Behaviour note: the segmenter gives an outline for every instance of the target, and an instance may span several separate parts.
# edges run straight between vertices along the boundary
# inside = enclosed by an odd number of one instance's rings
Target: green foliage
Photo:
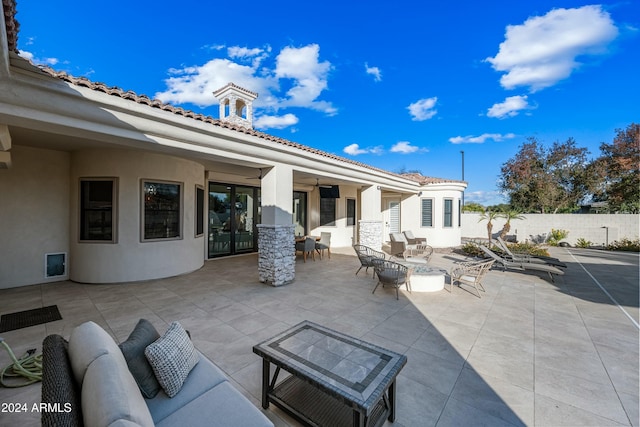
[[[529,255],[540,256],[549,256],[549,252],[544,248],[532,243],[522,242],[523,243],[508,244],[508,248],[515,254]]]
[[[552,246],[557,246],[560,241],[564,239],[569,235],[569,231],[561,229],[552,229],[551,232],[550,236],[548,238],[547,243]]]
[[[508,209],[500,212],[499,217],[505,218],[506,221],[500,233],[500,238],[505,239],[507,235],[511,228],[510,222],[513,220],[521,220],[525,218],[518,210]]]
[[[607,247],[608,250],[621,251],[640,252],[640,239],[631,240],[624,237],[621,241],[615,241],[609,244]]]
[[[485,255],[483,251],[479,248],[477,244],[470,242],[468,242],[461,248],[464,253],[470,256],[483,258]]]
[[[492,241],[492,237],[493,221],[498,218],[499,218],[500,214],[499,212],[487,210],[486,212],[482,213],[478,221],[479,222],[486,220],[487,222],[487,227],[488,239],[490,243]]]
[[[592,242],[587,240],[583,238],[578,238],[576,243],[576,247],[581,248],[588,248],[592,246]]]
[[[463,207],[463,212],[476,212],[483,213],[485,210],[484,206],[478,203],[474,202],[467,202]]]

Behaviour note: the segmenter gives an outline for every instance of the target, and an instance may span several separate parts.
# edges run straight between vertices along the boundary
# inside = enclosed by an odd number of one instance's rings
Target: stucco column
[[[295,253],[293,215],[293,169],[287,165],[278,165],[264,172],[261,182],[261,217],[262,223],[258,225],[259,275],[261,282],[276,286],[284,285],[292,282],[295,277]]]
[[[383,225],[381,207],[381,190],[375,185],[363,189],[361,193],[361,219],[359,220],[358,237],[359,243],[377,250],[381,250],[382,246],[383,238],[382,234],[383,230]]]

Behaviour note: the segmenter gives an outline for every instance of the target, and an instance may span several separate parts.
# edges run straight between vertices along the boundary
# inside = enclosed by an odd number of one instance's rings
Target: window
[[[115,204],[116,178],[107,178],[103,179],[80,179],[80,221],[79,240],[86,242],[96,241],[97,242],[115,242]]]
[[[425,199],[421,199],[421,227],[433,227],[433,199],[423,198]]]
[[[462,204],[461,199],[458,199],[458,227],[461,227],[461,222]]]
[[[201,186],[196,186],[195,203],[195,236],[198,237],[204,235],[204,188]]]
[[[320,226],[335,226],[336,212],[336,199],[330,198],[320,198]]]
[[[351,226],[355,225],[356,219],[356,200],[354,199],[346,199],[346,212],[347,226]]]
[[[142,240],[175,239],[181,238],[182,194],[182,184],[178,183],[147,181],[142,181],[143,205],[142,213],[143,217],[142,232]]]
[[[444,227],[452,227],[453,202],[453,200],[451,199],[444,199]]]

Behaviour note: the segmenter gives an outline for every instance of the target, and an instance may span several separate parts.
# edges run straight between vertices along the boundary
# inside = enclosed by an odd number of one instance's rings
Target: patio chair
[[[553,257],[541,256],[525,254],[521,254],[512,252],[502,238],[498,236],[497,239],[498,245],[513,261],[520,262],[531,262],[535,263],[552,265],[558,267],[567,268],[567,265],[558,259]]]
[[[459,287],[463,284],[473,286],[476,290],[477,296],[481,298],[480,290],[486,292],[481,282],[484,276],[496,261],[492,259],[487,261],[488,260],[465,262],[456,262],[450,273],[450,293],[452,293],[453,285],[457,282]]]
[[[369,267],[374,267],[373,260],[378,259],[385,260],[386,256],[384,252],[377,251],[369,247],[362,245],[357,244],[353,246],[360,261],[361,265],[359,269],[355,272],[356,276],[362,268],[365,267],[365,273],[367,273]],[[375,278],[375,269],[372,277]]]
[[[425,244],[426,246],[427,239],[423,237],[415,237],[412,232],[411,230],[404,230],[403,233],[405,237],[409,244]]]
[[[329,232],[321,232],[321,235],[320,240],[315,243],[315,247],[316,251],[320,254],[321,260],[323,255],[324,250],[327,250],[328,256],[330,260],[331,254],[330,249],[331,233]]]
[[[409,290],[409,271],[408,267],[393,261],[378,259],[374,259],[373,261],[375,273],[378,277],[378,282],[371,293],[374,293],[379,284],[393,286],[396,291],[396,299],[399,300],[398,289],[404,284],[408,292]]]
[[[390,233],[390,255],[399,258],[404,259],[410,254],[412,249],[415,249],[416,245],[410,245],[407,239],[404,234],[400,233]]]
[[[554,283],[554,279],[553,275],[564,275],[564,271],[554,266],[543,264],[521,262],[517,262],[513,260],[499,256],[499,255],[482,245],[477,245],[483,252],[502,266],[504,270],[509,269],[527,271],[539,271],[548,273],[550,279]]]
[[[304,241],[296,242],[295,246],[296,252],[302,252],[303,260],[306,264],[306,259],[309,252],[315,262],[315,246],[316,242],[315,238],[311,237],[305,237]]]

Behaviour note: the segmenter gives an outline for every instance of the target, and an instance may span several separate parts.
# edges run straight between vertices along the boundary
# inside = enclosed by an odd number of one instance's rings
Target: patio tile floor
[[[297,262],[295,283],[274,289],[257,281],[257,258],[256,254],[208,261],[202,269],[184,276],[138,283],[93,285],[63,282],[0,290],[0,315],[57,303],[63,320],[1,334],[18,356],[31,347],[40,350],[43,337],[55,333],[68,337],[73,327],[90,319],[101,325],[118,341],[124,341],[140,317],[149,319],[161,333],[175,319],[191,332],[196,347],[225,371],[235,386],[260,408],[261,359],[252,352],[252,346],[303,320],[312,321],[407,355],[409,361],[398,377],[397,417],[394,426],[530,425],[547,426],[616,425],[639,426],[639,303],[638,254],[555,248],[551,252],[569,265],[566,274],[552,283],[540,275],[493,269],[483,282],[487,291],[481,300],[463,288],[423,294],[401,291],[400,300],[395,299],[395,290],[378,287],[374,295],[371,272],[354,276],[359,264],[351,249],[333,249],[331,259]],[[40,399],[40,384],[17,389],[0,388],[0,402],[26,403],[29,408]],[[39,425],[40,413],[0,413],[0,426]],[[265,413],[278,427],[298,424],[272,405]],[[447,269],[462,255],[435,253],[430,264]],[[8,355],[0,348],[0,367],[9,364]]]

